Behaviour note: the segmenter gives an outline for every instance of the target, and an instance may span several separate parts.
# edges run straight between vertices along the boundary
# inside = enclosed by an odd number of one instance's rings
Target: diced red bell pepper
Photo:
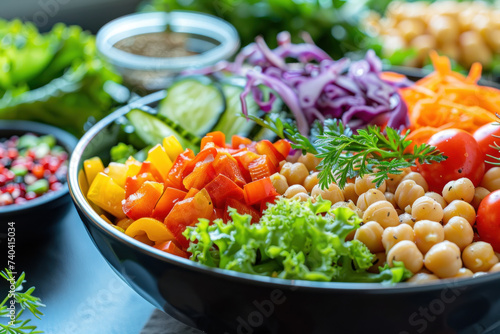
[[[260,204],[259,209],[261,214],[266,210],[269,204],[275,204],[277,197],[276,196],[272,196],[272,197],[267,198],[261,201]]]
[[[139,188],[139,190],[129,196],[123,201],[122,206],[124,213],[130,218],[136,220],[145,217],[150,217],[156,204],[162,195],[164,187],[162,183],[147,181]]]
[[[182,183],[184,176],[184,171],[190,161],[191,161],[196,157],[191,149],[186,149],[183,153],[179,154],[174,162],[174,163],[170,170],[168,175],[168,179],[175,188],[183,190],[183,183]]]
[[[245,147],[252,144],[252,140],[238,135],[233,135],[232,138],[231,145],[233,149],[239,149]]]
[[[151,175],[153,174],[150,173],[140,173],[136,175],[131,177],[130,176],[126,178],[125,185],[126,194],[125,192],[125,198],[127,198],[132,194],[139,190],[140,187],[147,181],[151,181],[153,182],[157,180]]]
[[[242,202],[232,198],[228,198],[226,201],[226,204],[224,212],[225,214],[224,221],[228,221],[231,220],[228,210],[229,207],[236,209],[237,212],[242,215],[249,214],[252,218],[252,223],[255,223],[259,221],[261,216],[258,211]]]
[[[196,188],[192,187],[194,188],[189,189],[189,190],[186,194],[184,199],[191,198],[195,196],[200,190]]]
[[[213,165],[217,174],[221,174],[227,176],[231,180],[241,187],[247,183],[239,168],[237,160],[230,155],[226,153],[219,152],[214,160]]]
[[[214,167],[212,162],[208,162],[203,164],[198,164],[193,171],[193,172],[184,178],[183,183],[184,187],[188,190],[192,188],[200,189],[204,188],[206,184],[207,184],[216,177],[217,173]]]
[[[285,158],[274,146],[270,141],[266,140],[262,140],[257,143],[256,146],[257,153],[263,155],[267,155],[275,166],[277,167],[279,164],[279,162],[285,160]]]
[[[277,172],[277,169],[270,159],[268,155],[263,155],[258,158],[250,163],[249,167],[249,171],[253,182],[254,181],[268,177],[272,175]]]
[[[227,222],[227,220],[225,218],[225,213],[224,209],[218,208],[214,208],[214,215],[215,219],[221,219],[225,222]]]
[[[139,172],[139,174],[145,173],[149,173],[154,177],[157,182],[159,182],[163,183],[165,181],[164,180],[160,172],[155,166],[152,162],[148,161],[144,161],[141,166],[141,168]]]
[[[170,241],[163,242],[156,245],[153,247],[160,250],[171,254],[174,255],[185,258],[189,258],[189,254],[181,249],[174,241],[170,240]]]
[[[207,147],[199,152],[190,162],[188,162],[186,167],[184,170],[183,174],[183,178],[190,174],[199,163],[203,163],[212,162],[215,158],[217,154],[217,149],[214,147]]]
[[[169,213],[175,204],[176,203],[184,199],[187,193],[181,190],[175,189],[176,188],[167,187],[163,193],[163,194],[156,204],[156,205],[152,213],[152,217],[163,222],[165,218]]]
[[[216,132],[211,132],[207,134],[204,138],[202,138],[200,147],[202,151],[208,143],[213,143],[217,147],[226,147],[225,136],[224,132],[218,131],[214,131]]]
[[[167,227],[174,235],[176,239],[184,250],[189,247],[189,242],[182,234],[186,228],[186,226],[191,226],[198,222],[199,217],[212,220],[214,214],[212,201],[208,193],[204,188],[194,196],[183,200],[176,203],[166,218],[164,222]]]
[[[289,141],[285,139],[281,139],[274,143],[273,145],[280,154],[285,158],[288,156],[291,150],[291,145]]]
[[[233,198],[239,200],[244,199],[243,189],[241,188],[234,182],[224,175],[220,174],[216,178],[206,185],[205,189],[207,190],[210,197],[214,203],[215,207],[219,208],[223,208],[227,198]]]
[[[246,184],[244,187],[244,195],[246,204],[251,205],[262,202],[262,201],[271,197],[274,197],[280,195],[276,191],[274,187],[270,178],[265,178]]]
[[[243,151],[233,154],[233,156],[240,164],[243,168],[244,169],[249,170],[249,166],[251,162],[259,158],[261,156],[260,155],[254,152],[250,151]]]

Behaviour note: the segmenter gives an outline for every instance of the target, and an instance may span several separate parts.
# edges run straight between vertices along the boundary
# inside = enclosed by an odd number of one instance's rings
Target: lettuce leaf
[[[353,210],[340,207],[332,209],[330,201],[319,199],[316,203],[295,201],[282,198],[269,206],[258,223],[251,224],[251,216],[238,214],[233,208],[228,209],[232,220],[225,223],[219,219],[210,224],[210,221],[202,218],[196,226],[186,228],[184,234],[191,242],[189,250],[192,254],[191,259],[209,266],[246,273],[290,279],[321,281],[374,282],[395,283],[410,277],[411,273],[400,264],[392,268],[386,267],[382,268],[379,274],[368,273],[367,269],[372,266],[374,256],[363,243],[356,240],[346,241],[348,234],[360,227],[361,220]]]

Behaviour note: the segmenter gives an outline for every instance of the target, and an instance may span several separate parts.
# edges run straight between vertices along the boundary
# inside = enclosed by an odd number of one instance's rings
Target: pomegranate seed
[[[32,174],[27,174],[24,178],[24,182],[28,185],[33,184],[38,178]]]
[[[59,182],[56,182],[50,185],[50,190],[55,191],[56,191],[62,188],[63,186],[63,184]]]
[[[8,181],[6,182],[11,181],[15,178],[15,174],[11,171],[10,170],[6,170],[4,174],[7,180]]]
[[[36,164],[35,164],[32,169],[32,172],[35,177],[39,179],[43,177],[44,175],[44,167],[42,165]]]
[[[17,188],[13,190],[11,194],[12,198],[15,199],[21,196],[21,190],[18,188]]]
[[[5,183],[7,180],[6,176],[2,174],[0,174],[0,186],[6,185],[5,184]]]
[[[17,149],[13,148],[9,148],[7,152],[7,156],[11,159],[14,159],[18,157],[19,153]]]
[[[12,197],[9,193],[4,193],[0,195],[0,206],[4,205],[8,205],[13,204],[14,201]]]
[[[27,192],[25,196],[26,200],[31,200],[37,197],[36,193],[32,192]]]
[[[19,198],[16,198],[14,202],[16,203],[14,204],[22,204],[27,202],[27,199],[26,199],[22,197],[17,197]]]
[[[55,176],[57,175],[52,175],[48,178],[49,184],[53,184],[59,181],[57,177]]]

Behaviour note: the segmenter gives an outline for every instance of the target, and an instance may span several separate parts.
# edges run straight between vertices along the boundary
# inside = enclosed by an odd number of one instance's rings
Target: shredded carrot
[[[413,144],[420,144],[426,141],[435,133],[446,128],[458,128],[472,133],[481,126],[496,120],[496,113],[500,113],[500,90],[490,87],[481,86],[477,84],[481,76],[482,67],[479,63],[473,64],[467,77],[452,71],[450,61],[447,57],[438,55],[434,50],[429,54],[436,71],[416,82],[413,86],[401,89],[400,93],[407,105],[411,124],[408,138],[413,140]]]

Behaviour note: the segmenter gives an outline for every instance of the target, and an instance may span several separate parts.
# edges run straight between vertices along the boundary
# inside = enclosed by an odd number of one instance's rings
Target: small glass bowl
[[[185,11],[173,11],[171,12],[158,12],[131,14],[114,20],[103,26],[99,31],[96,38],[97,47],[100,53],[124,78],[125,84],[141,95],[167,87],[175,76],[184,70],[188,69],[205,67],[229,58],[239,49],[240,43],[237,31],[231,24],[217,17],[200,13]],[[114,45],[118,42],[129,37],[166,31],[168,27],[169,31],[188,35],[186,45],[193,50],[198,54],[181,57],[154,57],[138,55],[118,49]]]

